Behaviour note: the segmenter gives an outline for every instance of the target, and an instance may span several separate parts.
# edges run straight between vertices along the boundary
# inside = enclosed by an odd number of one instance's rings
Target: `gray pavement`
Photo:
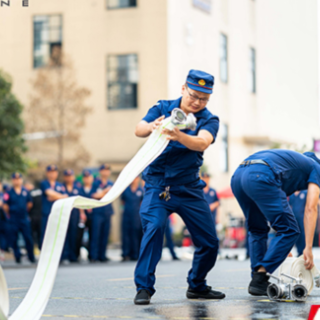
[[[156,294],[152,297],[152,303],[148,306],[134,306],[133,299],[135,292],[133,277],[135,263],[131,262],[122,263],[117,261],[91,265],[87,263],[63,266],[59,268],[53,292],[42,319],[65,319],[69,318],[82,319],[231,319],[235,320],[246,319],[307,319],[311,304],[320,304],[320,290],[315,288],[306,303],[282,303],[270,302],[267,298],[250,296],[247,292],[247,288],[250,277],[249,260],[241,261],[230,259],[218,260],[216,266],[208,275],[208,284],[226,293],[226,299],[219,301],[187,300],[185,294],[187,288],[186,276],[192,262],[187,260],[177,261],[164,259],[157,268]],[[5,268],[5,274],[10,290],[10,308],[11,314],[22,300],[29,287],[35,272],[35,267],[27,267],[12,268],[8,264]],[[318,265],[320,263],[319,257],[317,256]]]

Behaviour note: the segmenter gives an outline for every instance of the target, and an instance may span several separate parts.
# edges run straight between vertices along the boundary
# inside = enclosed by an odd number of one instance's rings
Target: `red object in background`
[[[219,199],[228,198],[233,198],[234,196],[233,191],[232,193],[231,187],[227,187],[227,188],[222,190],[218,192],[217,193]]]
[[[182,247],[188,247],[193,245],[191,238],[184,238],[182,242]]]
[[[308,320],[312,320],[316,318],[315,317],[320,308],[320,305],[312,305],[310,309],[310,311],[309,315]]]

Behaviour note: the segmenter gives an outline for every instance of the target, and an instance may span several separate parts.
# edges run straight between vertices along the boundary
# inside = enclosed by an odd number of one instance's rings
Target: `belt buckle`
[[[245,166],[248,166],[250,164],[250,160],[246,160],[248,161],[245,161]]]

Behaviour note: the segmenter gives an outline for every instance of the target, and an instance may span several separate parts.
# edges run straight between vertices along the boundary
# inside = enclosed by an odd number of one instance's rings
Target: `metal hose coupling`
[[[195,117],[194,114],[190,113],[187,115],[180,109],[178,108],[174,108],[171,114],[171,121],[174,125],[180,129],[186,129],[195,130],[197,125],[197,122]]]
[[[293,277],[287,274],[281,273],[281,276],[291,279],[291,283],[285,283],[282,279],[272,275],[267,273],[267,275],[277,280],[277,283],[273,283],[268,286],[267,290],[267,294],[270,300],[277,301],[291,301],[302,302],[306,301],[308,293],[306,286],[302,283],[302,279]]]

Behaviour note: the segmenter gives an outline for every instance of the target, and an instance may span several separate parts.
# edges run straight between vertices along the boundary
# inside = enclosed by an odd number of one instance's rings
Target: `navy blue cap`
[[[313,159],[315,161],[320,165],[320,159],[314,154],[316,153],[310,152],[307,152],[303,153],[303,154],[308,157]]]
[[[100,170],[111,170],[111,167],[107,164],[102,164],[99,169]]]
[[[90,170],[86,169],[84,170],[83,170],[82,174],[85,178],[86,177],[92,176],[92,172]]]
[[[71,169],[68,169],[64,170],[64,171],[63,175],[66,176],[70,176],[74,175],[74,171]]]
[[[193,90],[194,90],[210,94],[213,92],[214,78],[213,76],[205,72],[198,70],[190,70],[186,80],[187,86]]]
[[[52,171],[57,171],[58,169],[56,165],[48,165],[46,169],[47,172]]]
[[[19,172],[14,172],[16,173],[12,173],[11,178],[13,179],[22,178],[22,174]]]
[[[202,178],[210,178],[211,177],[209,173],[205,172],[202,172],[201,175]]]

